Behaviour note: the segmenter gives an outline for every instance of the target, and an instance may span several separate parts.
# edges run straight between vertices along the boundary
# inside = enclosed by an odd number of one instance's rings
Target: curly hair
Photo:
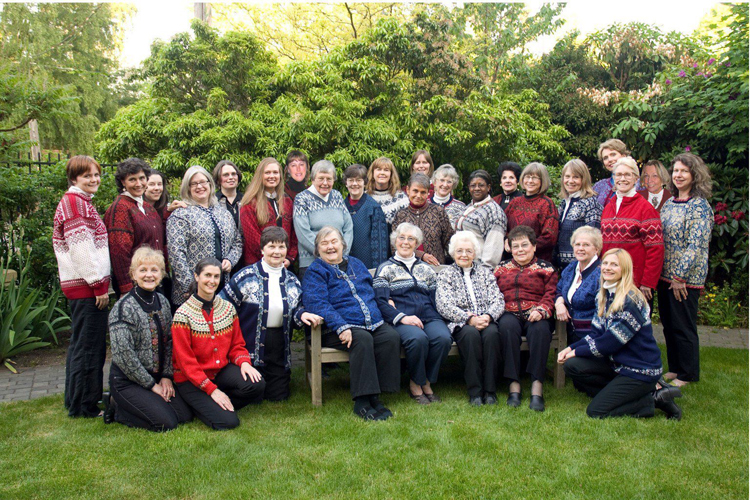
[[[674,157],[672,161],[672,172],[674,169],[674,165],[679,162],[688,168],[692,177],[692,182],[690,196],[698,196],[708,200],[712,194],[712,182],[710,172],[703,159],[698,156],[691,153],[681,153]],[[678,191],[674,185],[670,176],[669,188],[674,194],[679,195]]]

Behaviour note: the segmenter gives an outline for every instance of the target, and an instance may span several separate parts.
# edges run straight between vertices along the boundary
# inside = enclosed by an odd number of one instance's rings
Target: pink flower
[[[744,218],[745,214],[743,211],[738,210],[732,212],[732,218],[738,221]]]
[[[697,62],[696,64],[695,62],[693,65],[693,68],[697,68],[698,66]]]
[[[714,222],[718,225],[722,225],[726,223],[728,219],[727,218],[726,216],[720,215],[715,215],[714,218]]]
[[[726,203],[720,202],[716,204],[715,209],[718,212],[724,211],[728,209],[728,205]]]
[[[684,70],[681,70],[678,75],[680,77],[685,77],[687,76]]]
[[[728,61],[723,64],[727,67],[730,67],[731,65],[732,64]]]
[[[669,85],[673,82],[669,79],[666,79],[665,82],[666,85]]]
[[[692,151],[691,150],[691,145],[690,147],[689,145],[685,147],[685,151],[688,152]]]
[[[704,76],[704,78],[708,78],[712,76],[712,73],[708,72],[710,73],[706,73]]]
[[[716,59],[712,57],[712,58],[709,59],[707,63],[708,65],[712,65],[716,60]]]
[[[698,73],[697,71],[696,76],[703,76],[705,77],[704,73],[701,71],[699,72]]]

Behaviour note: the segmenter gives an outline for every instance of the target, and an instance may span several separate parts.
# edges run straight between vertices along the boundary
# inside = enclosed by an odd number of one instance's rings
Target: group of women
[[[429,153],[420,149],[412,156],[410,180],[403,191],[393,161],[379,157],[368,167],[353,164],[343,171],[347,197],[335,190],[336,166],[324,159],[311,166],[303,152],[291,151],[284,167],[274,158],[263,158],[243,194],[237,193],[243,174],[231,161],[218,162],[212,174],[199,166],[189,167],[182,180],[179,199],[169,203],[165,176],[135,157],[119,163],[115,176],[119,194],[101,219],[91,202],[100,184],[101,167],[91,157],[73,156],[66,167],[70,187],[57,208],[53,238],[62,288],[70,303],[73,332],[66,371],[65,403],[71,416],[99,416],[106,329],[110,331],[113,361],[104,419],[153,430],[167,430],[195,416],[216,430],[238,426],[236,411],[247,404],[288,399],[291,367],[290,339],[293,328],[324,324],[323,345],[349,350],[353,412],[366,420],[384,420],[393,415],[380,399],[380,393],[397,391],[400,384],[400,350],[405,348],[410,397],[423,406],[441,401],[433,387],[454,340],[461,356],[470,405],[496,404],[499,380],[507,382],[507,406],[520,406],[523,372],[531,377],[530,409],[544,411],[543,384],[555,317],[568,323],[569,346],[558,358],[577,388],[593,397],[588,414],[650,416],[658,406],[671,418],[680,418],[678,387],[699,379],[697,303],[708,270],[708,244],[713,220],[709,172],[700,157],[687,153],[674,157],[671,178],[659,161],[647,162],[642,174],[623,143],[613,138],[600,145],[599,156],[612,175],[592,186],[589,168],[579,159],[563,166],[558,206],[547,195],[551,182],[544,164],[503,162],[498,168],[501,192],[492,198],[492,177],[484,170],[473,171],[468,178],[469,203],[454,198],[460,177],[449,163],[436,169]],[[664,375],[649,321],[654,289],[657,293],[671,370]],[[110,280],[118,301],[108,314]],[[520,356],[524,337],[529,347],[528,360]]]

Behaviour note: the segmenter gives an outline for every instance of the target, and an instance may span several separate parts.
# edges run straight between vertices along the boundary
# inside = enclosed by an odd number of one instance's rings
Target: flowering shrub
[[[737,284],[720,287],[709,282],[699,300],[698,323],[706,325],[733,328],[742,328],[748,326],[747,285],[747,280],[741,280]],[[745,288],[739,291],[739,285],[743,284]]]

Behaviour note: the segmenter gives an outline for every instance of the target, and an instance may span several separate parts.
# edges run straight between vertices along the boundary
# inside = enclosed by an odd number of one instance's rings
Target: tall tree
[[[113,116],[117,106],[117,97],[112,91],[123,34],[123,24],[134,11],[132,6],[104,3],[62,3],[58,4],[48,3],[29,4],[19,3],[4,3],[0,12],[0,58],[14,67],[18,73],[37,82],[38,87],[67,85],[79,99],[68,103],[69,108],[66,116],[54,115],[39,117],[39,128],[43,147],[90,153],[93,149],[93,138],[100,124]]]

